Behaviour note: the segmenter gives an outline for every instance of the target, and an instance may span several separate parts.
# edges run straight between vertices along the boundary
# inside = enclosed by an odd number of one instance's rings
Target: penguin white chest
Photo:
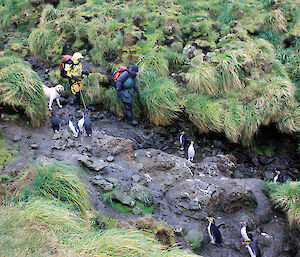
[[[80,131],[82,132],[83,131],[84,123],[84,117],[82,118],[78,121],[78,126]]]
[[[250,239],[248,236],[246,226],[243,226],[240,231],[242,236],[244,240],[249,241]]]
[[[71,120],[69,122],[69,127],[73,133],[76,138],[78,135],[78,131]]]
[[[212,245],[213,244],[215,244],[215,239],[211,231],[211,224],[213,223],[209,223],[208,227],[207,228],[208,233],[210,237]]]
[[[188,159],[189,161],[193,161],[193,159],[195,155],[195,150],[193,144],[194,144],[192,141],[188,149]]]

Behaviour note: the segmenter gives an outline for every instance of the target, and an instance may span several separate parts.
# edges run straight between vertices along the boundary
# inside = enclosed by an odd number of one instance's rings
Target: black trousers
[[[130,121],[134,120],[133,119],[132,103],[127,103],[123,102],[124,106],[124,110],[123,115],[124,113],[124,118]]]

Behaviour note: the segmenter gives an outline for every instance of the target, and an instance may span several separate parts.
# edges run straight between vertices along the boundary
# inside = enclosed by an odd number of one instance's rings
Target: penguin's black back
[[[51,113],[50,119],[51,123],[51,126],[54,131],[57,131],[55,130],[59,131],[59,127],[60,123],[58,117],[53,113]]]
[[[87,134],[90,135],[92,134],[92,123],[90,118],[87,114],[84,118],[84,127],[85,129]]]
[[[211,224],[211,232],[215,239],[215,243],[218,244],[222,244],[222,238],[220,230],[219,230],[215,224]]]
[[[252,241],[251,241],[249,245],[253,252],[254,252],[256,257],[261,257],[262,255],[261,256],[261,251],[259,247],[256,242]]]

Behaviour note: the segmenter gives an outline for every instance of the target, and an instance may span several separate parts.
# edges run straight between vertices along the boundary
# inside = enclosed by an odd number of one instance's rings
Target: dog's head
[[[55,86],[56,91],[59,93],[65,92],[64,91],[64,87],[61,85],[59,84]]]

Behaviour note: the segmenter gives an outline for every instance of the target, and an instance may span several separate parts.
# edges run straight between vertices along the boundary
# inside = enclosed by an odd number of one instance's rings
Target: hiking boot
[[[133,126],[139,125],[138,124],[138,122],[134,120],[133,120],[129,123]]]

